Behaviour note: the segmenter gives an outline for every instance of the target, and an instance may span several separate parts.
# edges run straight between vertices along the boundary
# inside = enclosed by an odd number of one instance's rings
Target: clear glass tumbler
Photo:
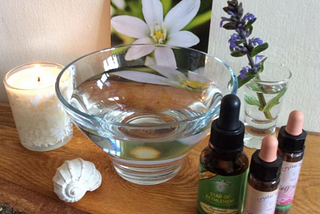
[[[245,128],[245,146],[249,148],[260,149],[262,140],[265,136],[274,134],[275,132],[277,120],[281,109],[281,105],[284,99],[288,86],[289,81],[291,77],[291,73],[289,69],[284,66],[270,63],[271,64],[266,64],[263,72],[259,74],[259,78],[254,78],[244,86],[244,106],[245,112],[244,116]]]

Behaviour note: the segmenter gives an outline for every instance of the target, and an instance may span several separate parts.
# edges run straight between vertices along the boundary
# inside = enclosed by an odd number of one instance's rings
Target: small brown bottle
[[[281,157],[277,154],[277,150],[278,144],[277,140],[274,136],[270,135],[263,139],[262,143],[261,150],[257,150],[252,156],[249,175],[246,196],[244,210],[244,214],[261,214],[259,213],[268,214],[273,214],[275,210],[279,184],[280,182],[280,176],[282,161]]]
[[[288,214],[292,205],[301,167],[304,154],[305,144],[307,133],[302,129],[303,125],[304,116],[302,112],[298,111],[294,111],[290,113],[287,125],[282,127],[279,132],[278,139],[279,143],[278,150],[278,154],[282,157],[283,161],[282,170],[280,180],[280,185],[275,214]]]
[[[249,160],[243,149],[244,125],[239,121],[240,99],[235,95],[228,95],[222,98],[219,119],[213,121],[212,126],[209,146],[205,148],[201,154],[200,159],[199,181],[198,188],[198,202],[197,206],[199,213],[203,214],[212,213],[242,213],[245,187],[248,169]]]

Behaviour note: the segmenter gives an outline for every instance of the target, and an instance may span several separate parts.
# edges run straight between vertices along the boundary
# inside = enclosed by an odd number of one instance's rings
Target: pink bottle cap
[[[293,136],[298,136],[302,133],[304,117],[304,114],[300,111],[299,111],[296,110],[291,112],[288,119],[287,126],[285,127],[285,131],[289,134]]]
[[[259,158],[265,162],[274,162],[277,158],[278,141],[277,140],[273,135],[267,135],[262,141],[261,149],[259,153]]]

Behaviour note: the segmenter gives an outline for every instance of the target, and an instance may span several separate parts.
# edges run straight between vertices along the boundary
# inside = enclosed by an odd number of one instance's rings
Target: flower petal
[[[155,26],[155,20],[161,27],[163,20],[163,8],[162,3],[158,0],[142,0],[142,9],[144,18],[147,23],[147,24],[149,27],[150,28]]]
[[[134,71],[117,71],[119,72],[114,72],[111,74],[119,76],[123,78],[137,82],[144,83],[156,84],[161,85],[170,85],[170,83],[168,83],[166,78],[161,76],[144,72]]]
[[[133,44],[152,44],[149,46],[155,47],[153,44],[153,43],[150,37],[145,37],[137,39],[134,43],[133,41]],[[144,45],[147,46],[149,45]]]
[[[124,0],[112,0],[112,4],[114,4],[118,9],[123,10],[125,9],[126,3]]]
[[[111,19],[111,24],[114,29],[120,33],[130,37],[137,38],[142,38],[147,36],[150,34],[149,29],[145,22],[144,22],[140,19],[136,17],[124,15],[120,15],[122,16],[116,16]]]
[[[199,43],[200,41],[198,37],[196,35],[189,31],[177,31],[179,32],[170,33],[169,35],[167,44],[174,46],[185,47],[190,47],[195,45]]]
[[[194,18],[198,11],[200,7],[200,0],[182,0],[174,7],[170,10],[166,16],[164,21],[166,25],[166,26],[170,33],[179,31],[183,28]]]
[[[145,65],[151,67],[149,66],[156,65],[156,62],[154,58],[152,57],[147,56],[145,60]]]
[[[157,64],[157,65],[167,67],[171,67],[176,68],[177,66],[174,53],[173,52],[171,48],[163,47],[157,47],[154,52],[155,57]]]
[[[176,67],[166,67],[155,65],[150,65],[152,66],[147,66],[149,67],[156,71],[162,75],[168,78],[168,79],[175,80],[179,79],[179,77],[183,79],[186,79],[186,76],[175,68]]]
[[[155,48],[155,47],[156,46],[152,45],[152,41],[148,37],[144,37],[146,38],[142,38],[137,40],[132,44],[151,44],[149,45],[139,45],[130,47],[127,52],[125,56],[125,59],[128,60],[133,60],[138,59],[151,53]]]

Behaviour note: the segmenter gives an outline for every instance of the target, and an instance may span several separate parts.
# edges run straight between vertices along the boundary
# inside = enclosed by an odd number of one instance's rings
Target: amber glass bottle
[[[222,100],[221,104],[220,117],[212,123],[212,126],[209,145],[202,152],[200,158],[199,183],[198,188],[198,210],[201,214],[214,213],[242,213],[244,198],[244,194],[249,160],[243,149],[244,126],[239,120],[240,101],[236,95],[227,95]]]
[[[278,154],[277,156],[278,141],[274,136],[270,135],[263,139],[261,147],[261,150],[256,150],[252,156],[251,161],[246,196],[244,211],[245,214],[273,213],[275,211],[279,185],[280,181],[280,174],[281,170],[282,160]]]
[[[288,164],[287,163],[292,165],[294,164],[299,167],[299,172],[302,163],[302,161],[304,154],[304,149],[302,152],[294,153],[285,152],[279,149],[278,152],[278,153],[283,160],[284,164]],[[277,205],[276,209],[275,214],[289,214],[290,210],[290,209],[292,205],[293,196],[292,197],[292,198],[290,201],[286,201],[287,203],[282,205],[280,199],[279,202],[277,200]],[[279,191],[278,198],[279,200],[281,196],[280,193],[283,192],[288,192],[288,187],[287,186],[283,186],[283,183],[285,183],[285,181],[283,181],[280,186]],[[293,192],[293,195],[295,190],[291,190],[293,187],[294,186],[294,189],[295,189],[297,184],[298,178],[299,173],[296,173],[295,175],[296,179],[294,179],[294,185],[293,185],[290,187],[289,191]],[[284,171],[284,166],[283,169]]]
[[[305,149],[305,142],[307,135],[306,131],[302,129],[304,117],[303,113],[299,111],[294,111],[290,113],[288,121],[287,126],[283,126],[279,131],[278,137],[279,145],[278,153],[283,160],[282,170],[281,174],[279,191],[276,208],[275,214],[288,214],[292,205],[299,176]]]

